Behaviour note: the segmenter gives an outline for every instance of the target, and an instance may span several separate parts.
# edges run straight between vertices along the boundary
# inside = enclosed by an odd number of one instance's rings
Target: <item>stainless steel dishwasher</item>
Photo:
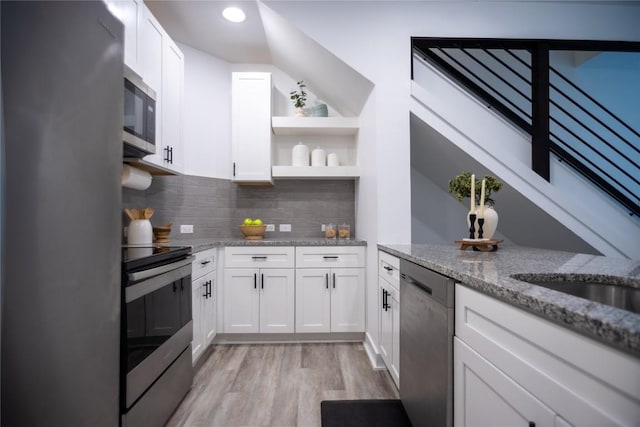
[[[403,405],[414,427],[431,426],[445,426],[449,427],[453,425],[453,369],[454,295],[454,280],[408,261],[400,260],[400,397]]]

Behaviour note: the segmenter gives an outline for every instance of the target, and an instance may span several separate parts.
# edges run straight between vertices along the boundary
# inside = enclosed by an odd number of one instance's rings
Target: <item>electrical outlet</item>
[[[290,232],[292,231],[291,226],[291,224],[280,224],[279,227],[279,231],[282,232]]]
[[[180,225],[180,233],[186,234],[187,233],[193,233],[194,231],[193,225]]]
[[[325,224],[321,224],[321,231],[324,232],[326,228]]]
[[[275,230],[275,225],[273,224],[266,224],[266,231],[274,232]]]

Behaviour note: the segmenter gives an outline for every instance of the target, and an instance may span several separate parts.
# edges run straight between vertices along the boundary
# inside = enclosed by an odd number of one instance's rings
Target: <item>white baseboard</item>
[[[377,351],[377,347],[374,343],[368,331],[365,335],[365,339],[363,343],[366,353],[369,359],[371,364],[374,369],[378,370],[387,369],[381,356]]]
[[[216,335],[212,343],[219,344],[264,344],[287,343],[316,343],[349,342],[362,342],[366,339],[363,332],[347,332],[345,333],[242,333],[231,333],[227,334],[221,333]]]

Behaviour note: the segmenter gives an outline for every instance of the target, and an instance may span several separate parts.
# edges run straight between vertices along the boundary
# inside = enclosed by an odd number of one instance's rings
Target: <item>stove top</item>
[[[191,246],[164,246],[160,245],[138,246],[130,246],[122,245],[122,272],[128,272],[170,263],[179,259],[187,257],[191,252]]]

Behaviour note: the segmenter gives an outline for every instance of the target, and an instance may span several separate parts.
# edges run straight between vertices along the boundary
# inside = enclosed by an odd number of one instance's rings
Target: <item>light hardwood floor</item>
[[[195,375],[193,387],[166,426],[222,426],[226,427],[241,426],[320,426],[320,401],[325,400],[352,399],[389,399],[398,398],[398,392],[386,370],[373,370],[362,345],[357,343],[317,344],[266,344],[244,345],[215,345],[211,354]]]

